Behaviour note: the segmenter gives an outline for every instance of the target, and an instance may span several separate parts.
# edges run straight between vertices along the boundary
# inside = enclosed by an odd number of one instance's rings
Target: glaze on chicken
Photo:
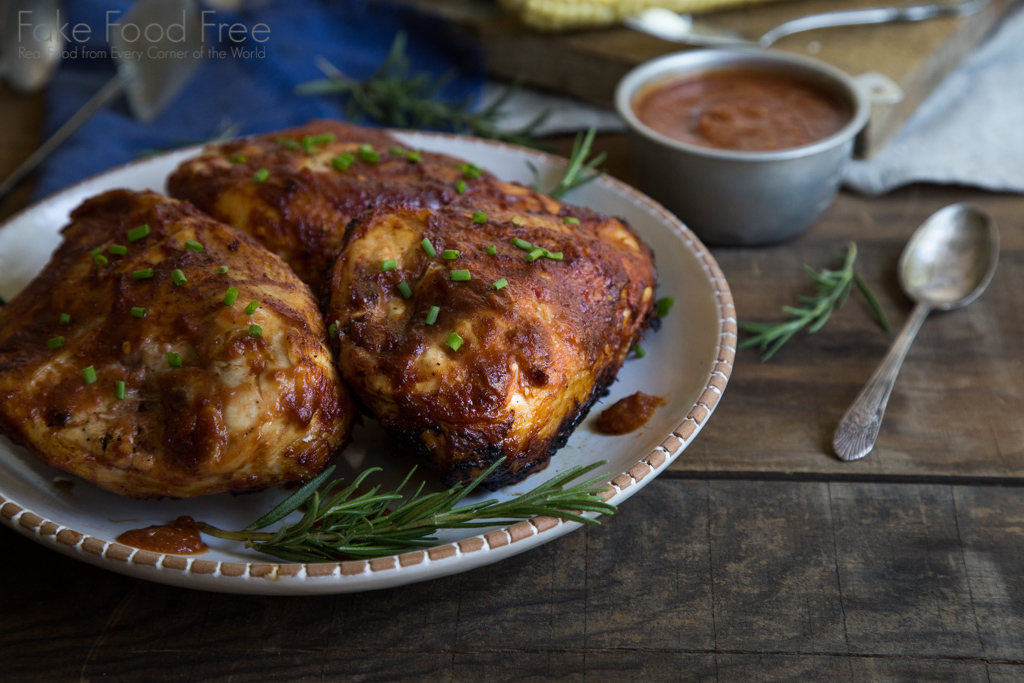
[[[483,485],[491,489],[515,482],[546,466],[552,453],[562,446],[596,399],[603,395],[653,314],[656,274],[651,251],[625,223],[578,207],[556,205],[557,213],[536,213],[469,198],[438,210],[415,207],[382,207],[363,213],[352,224],[329,281],[327,318],[337,342],[340,371],[370,412],[408,451],[434,464],[447,484],[471,481],[502,456],[505,460]],[[426,239],[437,253],[431,257],[422,240]],[[456,258],[446,260],[444,250],[458,251]]]
[[[89,200],[73,212],[62,243],[44,270],[6,307],[0,329],[0,432],[55,468],[81,476],[106,490],[136,498],[168,497],[183,498],[218,492],[255,490],[282,482],[307,480],[319,472],[349,439],[353,410],[351,398],[337,379],[323,322],[311,292],[279,258],[236,230],[213,220],[186,204],[152,193],[115,190]]]

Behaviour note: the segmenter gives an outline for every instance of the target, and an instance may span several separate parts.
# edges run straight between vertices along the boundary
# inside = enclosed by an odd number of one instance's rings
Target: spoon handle
[[[883,360],[842,419],[833,436],[833,448],[837,456],[844,461],[851,461],[863,458],[871,451],[877,438],[887,404],[902,364],[911,345],[926,318],[932,309],[929,305],[918,303]]]

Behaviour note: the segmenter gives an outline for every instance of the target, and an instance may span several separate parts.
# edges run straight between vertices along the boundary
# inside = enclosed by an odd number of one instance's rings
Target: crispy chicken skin
[[[558,215],[526,212],[483,202],[467,200],[436,210],[413,207],[377,208],[354,220],[326,291],[328,321],[337,324],[338,367],[366,407],[406,449],[437,466],[447,484],[472,480],[501,456],[507,458],[483,485],[490,489],[513,483],[546,466],[552,453],[562,446],[596,399],[602,396],[654,312],[655,268],[651,251],[625,223],[578,207],[562,206]],[[529,252],[510,243],[515,237],[564,256],[561,261],[543,257],[528,262]],[[471,281],[452,281],[451,270],[469,270]],[[464,341],[456,351],[445,343],[454,332]],[[430,258],[420,242],[429,238],[438,255]],[[432,305],[441,309],[433,325],[425,323]],[[402,281],[411,286],[412,296],[407,300],[397,287]],[[396,268],[382,271],[382,260],[395,259]],[[455,260],[443,259],[445,249],[460,251]],[[484,223],[474,221],[475,211],[487,214]],[[503,279],[509,284],[498,290],[493,283]]]
[[[212,145],[198,156],[181,164],[167,181],[169,195],[190,202],[214,218],[244,231],[286,261],[317,293],[341,247],[347,225],[358,213],[375,206],[404,204],[436,209],[464,197],[488,198],[494,202],[518,206],[520,210],[557,211],[558,203],[521,185],[507,183],[477,169],[466,170],[464,161],[441,154],[418,152],[418,160],[411,160],[399,141],[386,132],[328,120],[317,120],[293,129]]]
[[[244,491],[313,477],[348,441],[353,415],[352,400],[338,381],[321,316],[311,292],[280,259],[240,232],[210,219],[192,207],[154,193],[114,190],[85,202],[73,212],[63,240],[46,268],[7,306],[0,332],[0,431],[51,466],[80,476],[109,491],[134,498],[170,497],[182,498],[227,491]],[[149,235],[130,242],[126,231],[148,224]],[[240,292],[233,306],[223,303],[229,286]],[[88,384],[82,370],[93,366],[96,380]],[[166,354],[179,353],[181,367],[173,367]],[[249,335],[251,324],[262,327],[262,338]],[[64,337],[63,346],[51,349],[48,340]],[[117,399],[117,381],[124,382],[124,400]],[[176,284],[174,270],[180,270],[188,282]],[[250,316],[245,309],[253,300],[260,305]],[[127,254],[118,255],[111,245],[127,246]],[[133,315],[132,308],[146,308],[144,318]]]

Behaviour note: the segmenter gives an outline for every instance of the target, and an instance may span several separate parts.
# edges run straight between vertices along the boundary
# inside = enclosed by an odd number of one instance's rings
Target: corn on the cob
[[[704,12],[735,5],[763,2],[768,0],[502,0],[503,6],[519,15],[524,23],[537,29],[552,31],[613,25],[628,17],[651,7],[662,7],[676,12],[693,13]]]

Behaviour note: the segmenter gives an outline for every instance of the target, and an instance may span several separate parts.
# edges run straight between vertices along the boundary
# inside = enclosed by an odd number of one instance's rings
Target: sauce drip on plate
[[[735,151],[767,151],[800,147],[828,137],[840,130],[852,117],[851,109],[837,98],[805,81],[785,75],[752,69],[723,69],[672,79],[651,85],[635,99],[632,106],[638,118],[646,125],[667,136],[692,145]]]
[[[201,538],[200,533],[191,517],[187,516],[181,516],[172,523],[167,525],[155,525],[140,529],[129,530],[119,535],[116,540],[122,544],[144,550],[160,553],[183,555],[193,555],[205,552],[208,548]]]
[[[610,435],[622,435],[638,429],[647,423],[658,407],[666,403],[665,399],[640,392],[621,399],[602,412],[598,419],[597,427],[600,432]]]

